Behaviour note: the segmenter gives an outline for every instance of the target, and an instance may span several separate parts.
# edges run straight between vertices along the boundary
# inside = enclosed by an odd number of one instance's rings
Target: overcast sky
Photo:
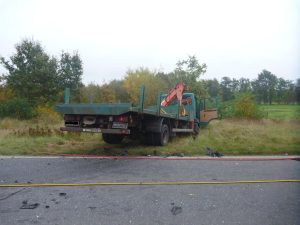
[[[84,83],[94,82],[101,83],[115,78],[119,79],[123,77],[128,68],[136,68],[142,66],[161,71],[168,72],[172,70],[179,59],[183,59],[190,55],[196,55],[201,63],[206,63],[208,67],[207,73],[201,78],[221,78],[222,76],[255,78],[263,69],[267,69],[278,76],[293,80],[300,78],[300,0],[184,0],[180,1],[170,0],[133,0],[82,1],[44,0],[0,0],[0,56],[9,57],[14,53],[14,45],[24,38],[33,38],[41,42],[49,54],[58,56],[62,49],[69,52],[78,49],[84,64],[84,72],[83,79]],[[0,73],[5,72],[2,66]]]

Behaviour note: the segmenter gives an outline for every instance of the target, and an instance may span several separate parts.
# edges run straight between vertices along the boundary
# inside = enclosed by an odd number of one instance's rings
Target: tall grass
[[[10,119],[0,120],[0,155],[47,155],[68,154],[72,153],[85,154],[116,155],[122,152],[131,155],[163,155],[167,156],[174,155],[203,155],[206,153],[205,148],[208,147],[215,149],[226,155],[247,155],[300,154],[300,120],[264,120],[226,119],[213,121],[205,128],[200,130],[200,134],[196,137],[190,136],[175,137],[167,146],[161,147],[145,146],[135,141],[126,140],[122,145],[109,145],[103,142],[100,134],[68,133],[62,133],[57,129],[62,125],[62,121],[56,124],[45,124],[44,121],[22,121]]]

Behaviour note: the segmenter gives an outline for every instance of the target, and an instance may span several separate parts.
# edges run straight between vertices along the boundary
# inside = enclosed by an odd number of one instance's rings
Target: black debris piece
[[[63,192],[59,193],[59,196],[66,196],[67,194]]]
[[[223,156],[223,154],[218,152],[217,150],[207,147],[206,146],[207,154],[208,156],[215,157],[219,157]]]
[[[178,206],[173,206],[175,207],[172,207],[171,211],[173,215],[176,215],[181,213],[182,211],[182,207]]]
[[[37,208],[40,204],[38,203],[30,204],[29,205],[27,201],[23,201],[22,203],[22,207],[21,205],[20,209],[33,209]]]

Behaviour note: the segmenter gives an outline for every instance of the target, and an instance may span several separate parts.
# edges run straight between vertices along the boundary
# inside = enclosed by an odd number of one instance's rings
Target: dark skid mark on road
[[[0,198],[0,201],[7,199],[10,197],[11,197],[20,192],[24,190],[26,188],[22,188],[22,189],[11,193],[6,196],[2,198]]]

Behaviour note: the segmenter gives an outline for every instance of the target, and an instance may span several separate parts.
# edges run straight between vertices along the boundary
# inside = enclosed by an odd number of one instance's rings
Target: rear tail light
[[[128,116],[122,115],[115,117],[114,120],[116,122],[120,122],[127,123],[128,121]]]

